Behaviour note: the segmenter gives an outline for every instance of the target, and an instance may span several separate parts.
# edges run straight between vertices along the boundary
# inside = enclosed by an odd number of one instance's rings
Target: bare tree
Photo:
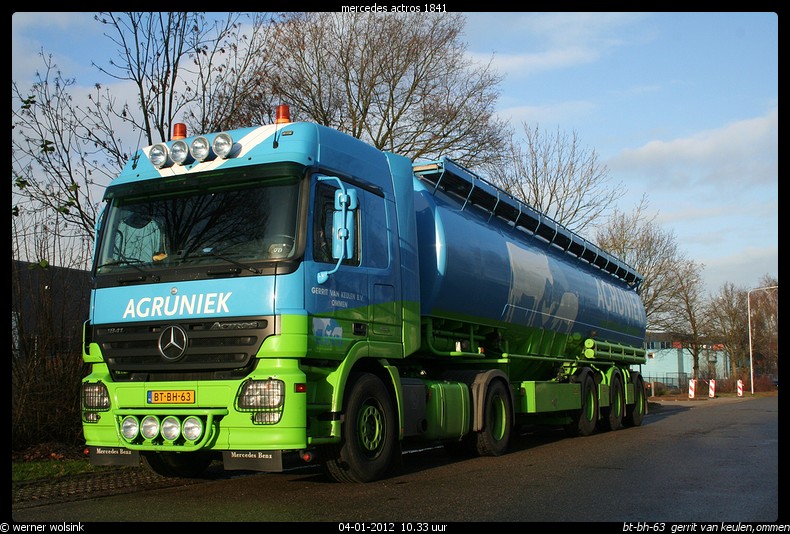
[[[112,139],[112,131],[102,130],[95,124],[91,111],[75,106],[69,91],[75,80],[64,78],[50,58],[42,53],[44,69],[30,89],[24,92],[12,81],[12,213],[18,238],[27,236],[31,238],[30,244],[15,239],[17,247],[12,252],[13,257],[27,261],[38,262],[44,260],[50,263],[82,268],[87,265],[91,248],[84,243],[91,242],[97,215],[97,198],[100,194],[98,187],[106,185],[122,165],[123,149]],[[51,255],[63,250],[59,240],[81,243],[77,250],[84,252],[78,257],[69,257],[73,265],[63,263],[58,255]],[[41,235],[54,242],[43,249],[32,239]]]
[[[175,91],[181,62],[187,52],[186,47],[187,33],[200,29],[196,19],[200,15],[181,12],[129,12],[123,13],[103,12],[96,15],[94,19],[110,28],[110,33],[105,33],[109,40],[116,45],[116,58],[110,60],[108,69],[93,63],[100,71],[119,81],[128,81],[134,83],[138,101],[132,104],[124,102],[120,110],[112,110],[118,116],[129,123],[145,137],[146,144],[169,139],[169,126],[173,118],[186,104],[192,96]]]
[[[247,116],[241,113],[244,103],[252,100],[270,102],[271,98],[266,93],[264,81],[268,79],[272,34],[279,20],[288,20],[290,15],[271,16],[264,13],[213,13],[209,16],[200,12],[135,12],[117,13],[107,12],[96,15],[96,20],[111,29],[106,35],[116,45],[115,56],[107,68],[94,64],[100,71],[117,80],[132,82],[136,90],[137,102],[106,106],[109,111],[125,121],[135,131],[140,131],[147,145],[170,139],[173,123],[184,121],[194,131],[204,133],[245,125]]]
[[[532,127],[523,122],[524,138],[523,144],[512,137],[506,147],[504,162],[498,165],[487,165],[486,170],[492,181],[510,193],[551,217],[571,230],[580,233],[598,222],[626,191],[621,184],[609,184],[609,171],[599,160],[596,151],[582,147],[575,131],[568,135],[558,129],[553,135],[536,126]]]
[[[679,252],[674,234],[659,227],[655,222],[655,216],[649,218],[646,213],[648,204],[644,195],[631,214],[616,210],[604,226],[600,226],[596,234],[596,242],[600,247],[617,256],[633,267],[644,277],[638,291],[645,307],[648,320],[648,328],[655,331],[662,331],[674,325],[674,321],[668,319],[671,303],[675,299],[678,288],[676,274],[677,267],[685,263],[685,257]]]
[[[718,293],[713,295],[707,304],[704,315],[705,319],[704,325],[705,335],[711,340],[722,344],[729,360],[729,365],[733,378],[742,379],[748,376],[749,364],[749,356],[747,322],[747,291],[728,282],[719,289]]]
[[[769,375],[776,376],[778,372],[778,279],[765,274],[761,279],[758,286],[750,290],[749,301],[751,313],[751,328],[753,360],[756,375]]]
[[[216,84],[226,82],[230,70],[221,60],[227,58],[226,52],[236,51],[233,39],[237,37],[239,14],[228,13],[225,20],[215,19],[209,24],[204,13],[194,12],[101,12],[94,18],[111,30],[105,34],[116,47],[115,58],[111,59],[107,68],[94,64],[100,71],[117,80],[131,82],[136,89],[137,103],[123,102],[118,108],[110,107],[110,111],[141,133],[147,145],[170,139],[171,126],[179,114],[184,113],[192,102],[198,103],[190,118],[201,123],[213,112],[219,113],[219,108],[214,107],[220,99],[213,100],[211,92],[218,90]],[[192,57],[192,71],[185,69]],[[212,72],[203,72],[201,68],[207,69]]]
[[[212,35],[216,36],[210,39],[195,31],[190,36],[190,61],[183,69],[191,74],[183,90],[188,94],[193,91],[195,99],[185,112],[185,121],[192,131],[205,133],[258,124],[268,124],[274,122],[275,96],[269,92],[269,79],[272,74],[272,45],[277,26],[295,15],[285,14],[271,15],[257,12],[250,15],[229,13],[225,21],[214,21]]]
[[[763,275],[757,287],[750,289],[737,287],[731,283],[725,283],[716,294],[712,296],[706,308],[706,333],[710,340],[721,341],[728,356],[733,377],[743,379],[750,376],[753,367],[756,375],[778,376],[778,280],[768,275]],[[751,353],[750,355],[749,330],[751,325]],[[748,318],[751,311],[751,322]]]
[[[685,261],[674,265],[674,290],[665,314],[661,316],[663,330],[672,333],[675,339],[680,340],[685,348],[690,352],[693,364],[693,378],[697,380],[700,376],[699,358],[705,345],[710,342],[706,337],[705,316],[704,312],[705,304],[703,299],[701,273],[704,268],[701,264],[691,261]]]
[[[471,168],[498,156],[510,129],[493,115],[501,77],[488,65],[475,65],[465,54],[466,46],[460,39],[465,20],[461,13],[423,14],[387,14],[309,13],[279,26],[274,55],[276,67],[272,92],[294,107],[294,117],[309,120],[344,131],[381,149],[408,156],[414,161],[447,155]]]

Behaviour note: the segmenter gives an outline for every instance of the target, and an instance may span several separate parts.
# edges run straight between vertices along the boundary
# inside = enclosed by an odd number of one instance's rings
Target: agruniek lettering
[[[127,304],[123,315],[124,319],[130,318],[134,319],[138,318],[169,317],[180,315],[229,313],[227,302],[233,292],[226,293],[213,293],[186,295],[170,295],[166,297],[145,297],[138,300],[130,299]]]

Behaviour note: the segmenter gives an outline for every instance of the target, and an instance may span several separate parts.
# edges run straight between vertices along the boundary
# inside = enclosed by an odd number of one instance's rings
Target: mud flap
[[[283,472],[282,451],[277,450],[275,451],[223,451],[223,466],[225,470],[248,470],[268,472]]]
[[[90,460],[91,465],[96,466],[140,466],[140,456],[139,451],[118,447],[89,446]]]

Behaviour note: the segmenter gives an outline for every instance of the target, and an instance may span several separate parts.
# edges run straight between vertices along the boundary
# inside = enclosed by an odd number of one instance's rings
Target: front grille
[[[94,327],[93,339],[100,347],[114,379],[121,380],[189,380],[198,377],[206,379],[236,377],[252,367],[254,358],[266,337],[275,333],[275,322],[272,316],[254,318],[195,321],[178,321],[151,323],[102,325]],[[186,333],[187,341],[182,355],[163,357],[159,350],[159,339],[163,332],[170,326],[178,326]]]

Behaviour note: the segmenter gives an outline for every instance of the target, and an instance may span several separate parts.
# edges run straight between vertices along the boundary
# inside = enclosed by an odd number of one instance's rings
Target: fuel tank
[[[635,289],[642,278],[629,266],[449,160],[442,160],[433,165],[415,166],[414,195],[416,212],[422,316],[489,325],[499,328],[519,327],[533,332],[537,330],[641,348],[644,340],[646,321],[644,306]]]

